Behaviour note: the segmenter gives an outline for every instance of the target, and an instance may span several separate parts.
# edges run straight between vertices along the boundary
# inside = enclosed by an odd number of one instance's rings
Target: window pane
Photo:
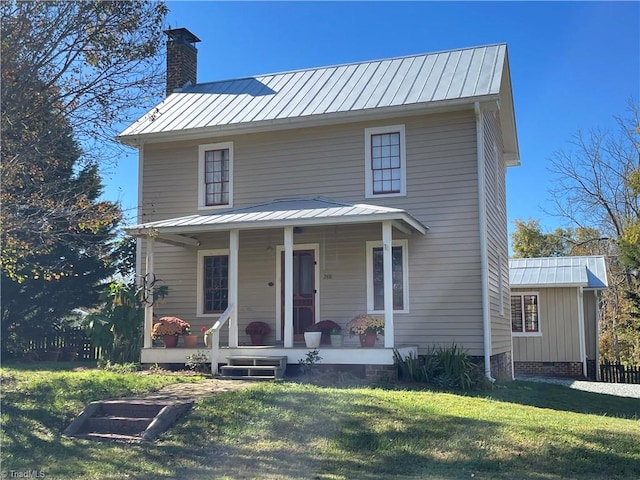
[[[522,317],[522,305],[520,296],[511,296],[511,312],[512,332],[523,332]]]
[[[525,295],[524,298],[525,320],[525,332],[538,332],[539,330],[538,314],[537,297],[536,295]]]
[[[229,191],[229,149],[223,149],[221,150],[214,150],[205,152],[205,205],[209,206],[229,204],[228,194],[222,194]],[[215,191],[215,194],[210,194]]]
[[[400,182],[391,182],[392,179],[399,179],[401,175],[400,145],[400,133],[379,134],[371,135],[371,166],[373,174],[373,194],[394,193],[400,193]],[[380,182],[381,177],[375,173],[382,172],[382,178],[385,182]]]
[[[404,310],[404,298],[403,253],[402,246],[392,247],[392,271],[393,293],[393,306],[394,310]],[[382,247],[373,248],[373,304],[374,310],[384,310],[384,292],[383,251]]]
[[[210,256],[204,257],[204,300],[203,313],[220,313],[227,309],[228,303],[228,255],[221,255],[219,256]]]

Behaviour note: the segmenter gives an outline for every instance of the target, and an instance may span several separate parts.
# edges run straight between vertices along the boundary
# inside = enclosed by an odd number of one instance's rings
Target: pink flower
[[[206,331],[206,327],[204,326],[203,325],[200,329],[200,331],[204,333]]]

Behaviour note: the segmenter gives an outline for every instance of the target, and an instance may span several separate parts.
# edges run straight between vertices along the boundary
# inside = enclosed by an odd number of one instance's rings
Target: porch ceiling
[[[145,223],[124,228],[127,233],[133,235],[180,235],[219,231],[273,228],[292,226],[306,226],[369,223],[387,221],[392,221],[395,227],[407,233],[416,232],[424,234],[429,228],[402,209],[363,204],[351,204],[320,197],[314,198],[298,198],[282,199],[252,206],[211,213],[193,215]]]

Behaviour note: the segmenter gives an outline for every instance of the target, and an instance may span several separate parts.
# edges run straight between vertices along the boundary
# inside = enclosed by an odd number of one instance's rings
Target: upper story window
[[[539,298],[537,293],[511,294],[511,311],[512,333],[515,335],[540,335],[539,304]]]
[[[405,142],[405,128],[403,124],[393,126],[369,128],[365,129],[365,177],[366,183],[364,195],[368,198],[406,195],[406,165]]]
[[[200,145],[199,150],[199,208],[213,208],[228,207],[232,206],[233,190],[233,142],[225,142],[214,144]]]

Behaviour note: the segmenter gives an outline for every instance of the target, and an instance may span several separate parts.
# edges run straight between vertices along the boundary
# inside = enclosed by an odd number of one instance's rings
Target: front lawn
[[[136,445],[100,443],[61,437],[60,433],[88,401],[127,394],[133,389],[153,389],[177,377],[99,372],[35,372],[2,368],[2,471],[42,470],[47,479],[183,478],[188,479],[535,479],[640,479],[640,400],[609,397],[553,385],[513,382],[481,394],[459,394],[392,388],[355,387],[351,388],[323,387],[293,383],[259,383],[247,390],[218,394],[204,400],[155,443]]]

